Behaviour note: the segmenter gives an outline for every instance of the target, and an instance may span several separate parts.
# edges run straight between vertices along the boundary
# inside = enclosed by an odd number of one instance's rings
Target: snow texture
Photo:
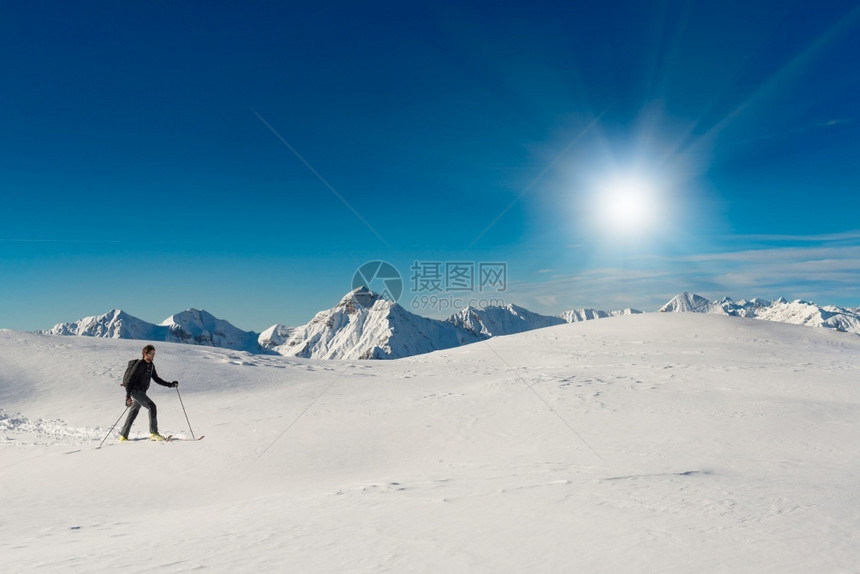
[[[119,339],[51,336],[0,330],[0,483],[3,497],[0,554],[5,572],[359,572],[570,572],[757,573],[856,572],[860,559],[860,384],[860,338],[835,331],[701,313],[650,313],[554,326],[394,361],[329,361],[250,353],[200,345],[161,344],[156,362],[161,376],[178,379],[186,411],[200,442],[153,443],[146,440],[145,413],[136,422],[127,444],[108,431],[125,407],[119,381],[128,359],[139,356],[139,342]],[[158,405],[161,432],[190,438],[189,428],[174,390],[154,385],[149,394]]]

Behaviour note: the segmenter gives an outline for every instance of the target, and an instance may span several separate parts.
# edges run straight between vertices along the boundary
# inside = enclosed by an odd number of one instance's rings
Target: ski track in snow
[[[9,414],[0,408],[0,446],[17,446],[21,447],[43,445],[79,445],[89,440],[97,440],[100,429],[73,427],[59,419],[49,420],[40,419],[32,420],[19,413]],[[105,428],[103,432],[108,432]]]

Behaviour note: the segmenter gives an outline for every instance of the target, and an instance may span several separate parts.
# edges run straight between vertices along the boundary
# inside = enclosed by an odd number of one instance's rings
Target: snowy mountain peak
[[[563,312],[560,316],[566,323],[573,323],[591,320],[611,317],[641,314],[642,312],[638,310],[630,308],[614,311],[606,311],[588,308],[581,309],[573,309]]]
[[[660,309],[659,312],[709,312],[710,302],[706,299],[698,295],[686,292],[677,295]]]
[[[590,320],[605,318],[611,316],[607,312],[600,310],[586,308],[582,309],[573,309],[565,311],[561,314],[561,318],[569,323],[573,323]]]
[[[204,310],[199,310],[194,308],[190,308],[178,313],[174,314],[164,320],[159,324],[167,326],[174,324],[187,323],[194,323],[202,326],[204,324],[213,322],[219,320],[214,315]]]
[[[275,324],[261,333],[258,338],[258,345],[263,349],[272,349],[286,344],[297,328],[294,328],[279,324]]]
[[[163,321],[160,326],[165,327],[170,331],[166,341],[189,343],[207,346],[222,347],[252,351],[258,348],[257,341],[258,337],[256,333],[244,331],[234,326],[226,320],[219,319],[207,311],[191,308],[173,315]]]
[[[57,335],[88,336],[92,337],[134,339],[158,339],[162,331],[166,334],[166,330],[159,330],[157,326],[139,319],[121,310],[115,309],[101,315],[86,317],[78,321],[67,323],[59,323],[49,330],[39,332],[43,334]]]
[[[448,319],[450,323],[481,338],[517,333],[539,328],[566,323],[561,317],[553,317],[538,314],[512,304],[503,306],[490,306],[483,308],[467,307]]]
[[[365,286],[362,286],[351,291],[342,298],[336,307],[347,309],[350,314],[355,313],[362,309],[371,309],[381,302],[386,307],[390,307],[396,304],[386,299],[380,294],[374,292]]]
[[[121,310],[114,310],[98,316],[86,317],[73,323],[59,323],[49,330],[39,333],[51,335],[64,335],[156,341],[178,342],[251,351],[259,351],[256,333],[243,331],[205,311],[192,308],[170,316],[158,325],[141,320]]]
[[[362,286],[342,298],[335,308],[319,312],[305,325],[292,329],[275,326],[266,331],[266,339],[261,335],[259,342],[261,346],[283,355],[320,359],[387,359],[404,357],[457,346],[477,340],[471,333],[464,332],[448,322],[425,318],[408,312],[401,306]]]

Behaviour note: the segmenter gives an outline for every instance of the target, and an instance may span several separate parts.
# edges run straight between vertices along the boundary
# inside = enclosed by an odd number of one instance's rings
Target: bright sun
[[[595,208],[599,227],[606,235],[618,238],[635,238],[647,234],[655,229],[659,212],[659,197],[653,184],[642,176],[618,176],[599,186],[595,195]]]

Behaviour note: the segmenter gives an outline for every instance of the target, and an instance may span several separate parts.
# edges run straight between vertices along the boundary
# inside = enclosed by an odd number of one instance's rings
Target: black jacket
[[[129,379],[126,389],[128,395],[133,390],[142,390],[145,392],[149,389],[151,379],[156,381],[158,384],[169,387],[173,387],[173,384],[160,378],[157,373],[154,363],[140,359]]]

